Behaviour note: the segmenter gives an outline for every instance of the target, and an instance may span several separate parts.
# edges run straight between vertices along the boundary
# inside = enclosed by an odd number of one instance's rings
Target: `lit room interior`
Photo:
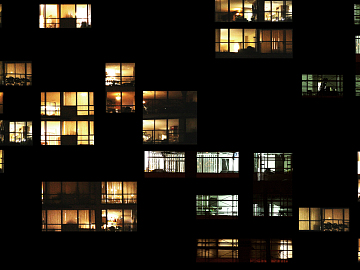
[[[0,149],[0,173],[4,173],[4,150]]]
[[[159,143],[166,141],[166,142],[173,143],[179,142],[179,119],[154,119],[152,120],[143,120],[143,142],[149,142],[151,141]]]
[[[0,114],[3,114],[3,103],[4,93],[2,92],[0,92]]]
[[[277,0],[272,1],[256,0],[215,0],[215,21],[220,22],[225,22],[229,21],[234,22],[253,22],[260,21],[273,22],[292,21],[292,1],[281,1]]]
[[[32,85],[32,63],[28,62],[8,62],[0,61],[0,81],[1,85],[12,86],[28,86]]]
[[[106,63],[105,70],[106,74],[105,83],[106,86],[120,86],[118,85],[127,86],[135,86],[135,63]]]
[[[349,231],[349,208],[308,208],[301,207],[299,210],[299,230],[324,231],[341,232],[345,232]]]
[[[71,110],[70,107],[72,106],[76,107],[76,115],[94,115],[94,92],[41,92],[41,116],[61,116],[61,107],[70,109],[66,111],[68,115]]]
[[[107,92],[106,108],[106,112],[109,113],[135,113],[135,91],[120,91],[118,92]]]
[[[144,172],[151,172],[156,173],[154,172],[169,173],[185,173],[185,152],[163,151],[144,151]]]
[[[94,145],[94,121],[41,121],[41,145]]]
[[[197,152],[197,173],[239,173],[239,152]]]
[[[197,218],[205,217],[206,218],[230,218],[238,216],[238,195],[196,195],[196,212]]]
[[[39,27],[42,28],[91,28],[91,4],[40,4],[39,19]]]
[[[133,231],[136,220],[135,213],[133,213],[133,210],[129,209],[105,209],[107,210],[102,210],[102,229],[108,231]]]
[[[137,182],[102,182],[102,203],[105,204],[136,204],[137,202]]]
[[[302,97],[319,97],[323,96],[328,97],[332,96],[334,97],[343,95],[343,75],[323,74],[302,74]]]

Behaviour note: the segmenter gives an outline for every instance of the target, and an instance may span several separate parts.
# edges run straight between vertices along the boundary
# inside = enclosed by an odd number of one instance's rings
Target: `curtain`
[[[76,135],[76,121],[63,121],[62,124],[62,135]]]
[[[76,92],[64,92],[63,95],[64,102],[63,100],[64,106],[76,106]]]
[[[63,218],[62,224],[77,224],[77,210],[62,210],[63,214],[62,216]]]

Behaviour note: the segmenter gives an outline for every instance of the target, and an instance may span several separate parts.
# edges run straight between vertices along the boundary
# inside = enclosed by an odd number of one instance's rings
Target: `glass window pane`
[[[76,194],[77,192],[77,182],[62,182],[62,193],[65,194]]]
[[[63,217],[62,224],[77,224],[77,210],[65,210],[61,211],[63,212],[62,219]]]
[[[89,224],[89,210],[80,210],[78,211],[79,213],[79,224]],[[83,226],[82,228],[84,228]]]
[[[309,208],[299,208],[299,220],[309,220]]]
[[[62,124],[62,135],[76,135],[76,121],[63,121]]]
[[[167,91],[155,91],[156,100],[157,99],[167,99]]]
[[[181,91],[169,91],[168,93],[169,99],[182,99],[182,95]]]
[[[58,9],[58,5],[56,4],[46,4],[46,18],[59,18]]]
[[[75,4],[61,4],[61,18],[75,18]]]
[[[61,210],[47,210],[47,222],[48,226],[50,224],[61,224]]]
[[[77,105],[88,105],[88,93],[86,92],[78,92],[77,95]]]
[[[143,120],[143,130],[154,130],[154,120]]]
[[[64,92],[63,94],[64,102],[64,106],[76,106],[76,92]]]
[[[320,208],[311,208],[310,215],[310,219],[313,220],[321,220],[321,216],[320,212],[321,214]]]
[[[135,63],[122,63],[122,76],[133,77],[135,76]]]
[[[122,103],[123,107],[125,105],[135,105],[135,91],[131,91],[133,92],[122,92]]]
[[[241,29],[230,29],[230,42],[242,42],[243,40],[243,30]]]
[[[89,135],[88,126],[88,121],[78,121],[78,135]]]
[[[76,17],[79,18],[87,18],[87,4],[77,4],[76,7]]]
[[[166,130],[166,119],[158,119],[160,120],[155,120],[155,130]]]
[[[220,29],[220,42],[228,42],[228,29]]]
[[[154,97],[155,91],[143,91],[143,99],[154,99]]]

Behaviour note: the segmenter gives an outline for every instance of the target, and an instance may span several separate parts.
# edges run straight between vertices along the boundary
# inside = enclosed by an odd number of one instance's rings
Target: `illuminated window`
[[[41,95],[41,115],[52,116],[60,116],[60,92],[42,92]]]
[[[349,208],[340,208],[336,209],[326,208],[299,208],[299,230],[327,231],[345,232],[349,231]]]
[[[197,173],[203,173],[208,174],[215,173],[213,174],[228,173],[239,173],[239,152],[197,152]]]
[[[360,237],[358,240],[358,261],[360,261]]]
[[[144,172],[150,172],[154,173],[158,172],[167,173],[185,173],[185,152],[163,151],[144,151],[145,158],[144,167]]]
[[[21,122],[9,122],[9,142],[23,144],[27,144],[32,143],[32,122],[30,121],[25,121]]]
[[[33,128],[32,121],[16,121],[0,120],[0,144],[7,145],[32,145],[33,143]],[[0,94],[0,102],[1,100],[2,94],[1,96]]]
[[[292,217],[292,195],[283,195],[269,194],[265,195],[261,194],[253,194],[253,216],[262,216],[277,217],[275,216],[282,217]]]
[[[94,145],[94,121],[41,121],[41,144],[44,145]]]
[[[91,182],[42,182],[43,202],[45,205],[50,204],[66,204],[70,205],[75,204],[95,204],[95,183]]]
[[[260,55],[267,54],[273,55],[270,57],[291,57],[292,53],[292,29],[235,29],[223,28],[221,29],[215,29],[215,52],[220,53],[227,53],[226,55],[222,54],[217,54],[217,57],[252,57],[263,57]],[[281,54],[281,56],[277,56],[277,54]]]
[[[137,182],[103,182],[101,183],[102,187],[102,203],[105,204],[136,204],[137,202]]]
[[[360,54],[360,36],[358,35],[356,35],[355,38],[355,52],[356,54]]]
[[[277,0],[271,1],[238,0],[215,0],[215,22],[261,22],[265,21],[274,22],[284,22],[282,21],[291,22],[292,20],[292,1],[281,1]]]
[[[0,148],[0,173],[4,173],[4,150],[1,150]]]
[[[48,231],[46,232],[53,231],[57,232],[64,231],[88,231],[95,230],[95,210],[42,210],[42,231]]]
[[[354,4],[354,23],[355,25],[359,25],[360,23],[360,4]]]
[[[197,141],[197,91],[143,91],[143,144],[195,144]]]
[[[107,92],[106,108],[106,112],[109,113],[135,113],[135,91],[120,91],[118,92]]]
[[[40,4],[39,9],[39,28],[91,28],[91,4]]]
[[[292,179],[292,153],[254,153],[254,181],[283,181]]]
[[[287,239],[281,240],[283,239],[272,239],[268,240],[262,239],[251,239],[250,262],[253,263],[268,263],[266,262],[275,263],[285,263],[289,262],[289,259],[292,259],[292,240]],[[270,247],[270,250],[267,248]]]
[[[355,75],[355,94],[356,96],[360,96],[360,75]]]
[[[238,195],[196,195],[196,212],[197,218],[224,219],[234,218],[238,216]]]
[[[330,75],[308,74],[302,74],[302,96],[309,97],[334,97],[343,96],[343,75]]]
[[[135,86],[135,63],[106,63],[105,70],[105,85],[108,86]]]
[[[196,262],[206,262],[210,263],[217,262],[215,263],[227,262],[225,263],[234,262],[238,262],[239,257],[238,252],[238,239],[197,239],[197,251]]]
[[[0,80],[2,85],[11,86],[30,86],[32,83],[32,64],[29,62],[4,62],[0,61]]]
[[[2,4],[0,4],[0,27],[2,27]]]
[[[0,92],[0,114],[3,114],[3,103],[4,105],[3,101],[4,93],[2,92]]]
[[[66,115],[69,116],[74,113],[71,107],[76,107],[76,115],[90,115],[94,115],[94,92],[63,92],[62,95],[62,103],[64,107],[63,110],[66,110]]]
[[[61,134],[60,129],[60,121],[41,121],[41,144],[44,145],[60,145],[61,140],[60,139]]]
[[[175,143],[179,142],[179,137],[181,132],[179,129],[179,119],[155,119],[151,120],[143,120],[143,143]]]
[[[105,209],[107,210],[102,210],[102,225],[101,229],[106,231],[121,232],[132,232],[137,230],[136,210],[130,209]]]
[[[271,262],[274,263],[282,263],[287,262],[289,261],[287,260],[292,258],[292,240],[271,239],[270,242],[270,250]]]

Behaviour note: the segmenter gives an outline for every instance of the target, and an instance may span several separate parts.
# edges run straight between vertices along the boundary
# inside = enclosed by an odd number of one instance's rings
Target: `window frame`
[[[119,62],[121,63],[113,62],[107,62],[109,63],[105,63],[105,86],[110,87],[120,86],[123,87],[135,87],[135,79],[136,75],[135,70],[135,66],[136,66],[134,62]],[[111,76],[113,75],[107,75],[107,65],[109,64],[118,64],[119,66],[120,75],[116,76],[117,75]],[[123,75],[124,73],[124,65],[127,64],[133,64],[133,76],[127,76]],[[110,78],[115,78],[112,80],[108,79]],[[114,80],[117,79],[119,80]]]
[[[196,218],[199,219],[238,219],[238,195],[196,195]],[[231,209],[230,212],[225,212],[221,211],[224,206]]]
[[[94,121],[92,120],[69,120],[69,121],[76,122],[76,134],[72,135],[64,135],[63,124],[68,121],[67,120],[61,120],[57,121],[51,120],[41,120],[41,145],[65,145],[63,144],[62,143],[62,136],[76,136],[76,140],[77,144],[75,145],[94,145]],[[49,122],[59,122],[60,127],[59,130],[59,134],[51,135],[47,135],[47,123]],[[85,135],[79,134],[79,122],[87,122],[87,131],[88,129],[87,135]],[[47,139],[48,137],[52,138],[53,137],[59,137],[54,140]],[[54,144],[48,144],[48,142],[58,142]]]
[[[0,81],[1,85],[10,86],[20,86],[24,87],[28,86],[32,86],[32,62],[30,61],[0,61],[0,66],[1,64],[0,70],[2,70],[4,74],[0,74]],[[16,71],[17,67],[20,64],[24,64],[24,72],[26,73],[19,73]],[[9,66],[8,68],[8,65],[13,63],[15,72],[13,74],[12,72],[8,73]]]
[[[137,213],[136,209],[128,208],[125,207],[119,208],[112,207],[114,208],[102,208],[101,211],[102,222],[101,223],[101,231],[110,232],[133,232],[137,231]],[[109,211],[114,211],[119,211],[123,212],[121,214],[122,224],[108,227],[108,223]],[[125,211],[131,211],[131,217],[133,217],[132,222],[130,223],[125,223]],[[121,227],[121,229],[116,229],[117,226]],[[106,224],[106,226],[104,222],[104,218],[105,218]],[[114,229],[110,228],[114,227]],[[105,217],[104,215],[105,212]]]
[[[279,181],[292,180],[293,164],[292,158],[293,154],[288,152],[286,153],[260,153],[258,152],[253,155],[254,159],[253,176],[253,181]],[[276,167],[276,162],[280,160],[284,160],[281,167]],[[274,167],[271,167],[270,163],[274,163]]]
[[[4,151],[3,149],[0,149],[0,173],[4,173],[4,154],[5,156]]]
[[[292,22],[292,14],[293,16],[292,7],[293,7],[292,0],[288,1],[284,0],[276,0],[264,1],[264,6],[260,8],[260,2],[257,2],[257,5],[253,7],[251,12],[245,10],[246,8],[245,1],[243,0],[240,7],[232,8],[232,0],[226,0],[226,3],[223,9],[227,11],[223,12],[217,10],[223,10],[221,8],[217,9],[217,3],[222,4],[220,3],[224,1],[215,1],[214,8],[214,15],[215,13],[214,21],[217,22]],[[283,2],[283,5],[287,6],[287,2],[291,2],[291,11],[289,6],[289,12],[285,11],[280,11],[280,14],[284,13],[285,18],[281,20],[273,20],[273,13],[276,12],[276,9],[273,10],[273,2]],[[271,7],[269,11],[265,11],[265,2],[270,2]],[[266,20],[266,13],[270,13],[271,20]]]
[[[93,209],[84,209],[80,208],[82,209],[43,209],[42,212],[42,231],[45,232],[51,232],[74,231],[89,231],[87,232],[95,231],[96,229],[95,216],[96,218],[95,210]],[[64,214],[66,214],[67,213],[63,211],[75,211],[77,212],[76,216],[76,224],[69,223],[65,223],[64,218]],[[49,223],[49,215],[48,211],[60,211],[60,223]],[[80,215],[79,211],[88,211],[89,219],[88,217],[89,222],[87,223],[80,223]],[[69,228],[70,229],[64,229],[67,227],[63,225],[74,225]],[[87,226],[88,228],[84,228],[84,226]],[[53,227],[54,228],[49,228],[49,227]]]
[[[299,231],[319,231],[326,232],[324,231],[331,232],[349,232],[350,230],[349,226],[350,222],[349,212],[349,208],[326,208],[304,207],[299,207]],[[342,219],[326,219],[325,215],[326,211],[341,210],[342,210]],[[300,219],[301,209],[308,209],[309,214],[307,215],[307,219]],[[312,217],[314,211],[318,211],[314,209],[318,209],[319,213],[318,218]],[[330,220],[340,220],[343,222],[339,224],[328,222]],[[308,223],[307,229],[301,229],[301,223],[304,224]],[[313,229],[312,225],[314,225],[320,229]],[[349,219],[346,219],[346,215],[348,215]]]
[[[106,94],[106,113],[135,113],[135,91],[107,91]],[[133,104],[123,104],[123,93],[129,93],[133,94],[134,98]],[[117,100],[115,96],[115,105],[109,104],[112,99],[109,98],[109,93],[116,94],[120,97],[120,100]],[[116,104],[116,102],[119,102],[119,105]]]
[[[101,203],[104,204],[111,204],[109,205],[116,204],[137,204],[137,182],[135,181],[102,181],[101,183],[102,187],[101,192]],[[110,194],[108,191],[108,183],[120,183],[121,192],[120,193],[116,193]],[[125,183],[135,183],[135,192],[131,193],[124,193],[125,187]],[[119,197],[118,199],[110,199],[110,196]],[[120,201],[118,202],[111,202],[113,201]],[[129,195],[132,198],[128,198]]]
[[[91,4],[39,4],[39,28],[62,28],[61,26],[61,22],[59,22],[63,19],[74,19],[75,21],[75,28],[91,28]],[[74,10],[75,14],[71,17],[63,16],[62,13],[62,6],[66,6],[64,5],[74,5]],[[47,17],[46,12],[47,14],[47,6],[50,5],[56,5],[56,7],[58,15],[57,17]],[[87,14],[86,18],[83,18],[77,17],[78,11],[78,5],[86,5],[86,14]],[[82,26],[85,21],[85,27]],[[49,23],[48,20],[52,20]],[[46,26],[49,25],[49,27]]]
[[[293,52],[293,29],[276,29],[234,28],[228,28],[215,28],[215,53],[239,54],[240,56],[253,55],[251,56],[260,55],[270,55],[275,57],[280,54],[283,55],[291,55]],[[232,41],[231,35],[232,30],[242,30],[240,41]],[[245,30],[253,30],[255,34],[254,41],[250,42],[246,41]],[[278,31],[279,35],[282,34],[282,40],[274,40],[273,35],[275,32],[273,31]],[[269,31],[270,35],[269,41],[263,39],[265,31]],[[270,51],[268,52],[263,52],[264,45],[269,45]],[[222,35],[221,33],[222,29],[226,33],[225,37],[225,41],[222,41]],[[222,51],[221,48],[227,48]],[[236,47],[238,49],[236,52]]]
[[[144,173],[159,173],[157,172],[166,173],[174,174],[172,173],[178,173],[185,174],[185,152],[167,151],[144,151]],[[154,156],[148,156],[152,154],[157,154]]]
[[[344,79],[342,74],[302,74],[302,97],[342,97],[344,92]],[[336,86],[335,91],[331,90],[334,83]],[[318,89],[324,87],[324,90]],[[328,89],[330,90],[325,90],[325,86]],[[324,86],[324,82],[326,83]],[[323,80],[326,79],[326,81]]]
[[[223,263],[229,263],[239,262],[239,258],[238,239],[225,239],[197,239],[197,249],[196,262]]]

